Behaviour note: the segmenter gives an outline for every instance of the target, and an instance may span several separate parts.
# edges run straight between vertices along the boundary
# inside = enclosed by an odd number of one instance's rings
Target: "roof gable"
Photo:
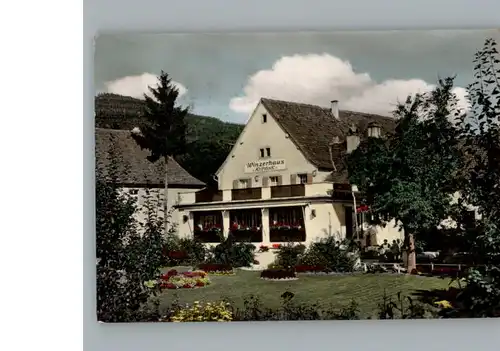
[[[164,185],[165,164],[163,158],[154,163],[152,163],[146,159],[149,153],[147,150],[142,150],[132,138],[130,131],[96,128],[95,139],[96,171],[102,172],[103,176],[108,177],[113,166],[111,163],[111,158],[116,157],[118,161],[115,166],[119,184],[149,184],[159,186]],[[192,186],[196,188],[205,186],[206,184],[192,176],[172,158],[168,159],[168,185],[176,186]]]

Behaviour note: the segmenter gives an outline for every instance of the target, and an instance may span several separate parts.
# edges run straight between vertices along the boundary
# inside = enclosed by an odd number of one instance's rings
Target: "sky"
[[[331,100],[339,100],[339,109],[390,115],[398,101],[404,101],[408,95],[431,90],[440,77],[455,76],[455,92],[461,107],[467,108],[465,87],[472,82],[473,56],[481,48],[486,38],[492,37],[500,43],[500,29],[491,30],[344,32],[205,34],[108,34],[99,36],[95,42],[95,64],[94,79],[96,92],[109,92],[141,98],[149,86],[156,85],[156,76],[163,70],[168,73],[179,89],[181,105],[189,106],[194,114],[217,117],[223,120],[240,123],[245,123],[261,97],[308,103],[328,107]]]

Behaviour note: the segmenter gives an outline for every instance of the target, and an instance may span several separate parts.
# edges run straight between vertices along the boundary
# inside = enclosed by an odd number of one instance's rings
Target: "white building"
[[[137,206],[136,217],[139,222],[144,222],[147,212],[146,206],[149,200],[158,215],[163,215],[163,198],[165,191],[165,166],[163,158],[153,164],[145,158],[150,154],[147,150],[142,150],[132,138],[131,131],[96,128],[95,141],[96,170],[106,177],[115,174],[115,182],[125,191],[137,198]],[[167,204],[172,224],[177,224],[179,216],[174,205],[178,204],[179,195],[185,192],[192,193],[205,187],[204,183],[192,176],[171,157],[168,162],[168,193]],[[115,159],[115,164],[111,161]]]
[[[262,98],[253,112],[230,153],[217,172],[218,189],[205,189],[196,192],[179,194],[179,233],[184,236],[194,236],[208,243],[218,242],[216,232],[220,229],[226,236],[231,231],[235,237],[242,240],[249,239],[257,246],[263,245],[270,246],[287,241],[301,242],[307,244],[319,238],[334,234],[339,238],[356,238],[358,234],[363,244],[370,246],[378,245],[384,240],[403,239],[403,233],[391,223],[384,227],[374,228],[376,233],[368,238],[363,214],[356,215],[354,198],[348,183],[345,156],[359,145],[361,139],[369,137],[383,137],[394,129],[394,120],[388,117],[348,111],[338,111],[338,102],[332,101],[330,108]],[[258,260],[263,264],[271,263],[272,255],[262,256]],[[365,230],[357,233],[356,224]]]

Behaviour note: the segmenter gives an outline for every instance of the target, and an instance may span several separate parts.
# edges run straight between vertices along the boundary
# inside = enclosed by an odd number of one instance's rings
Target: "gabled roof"
[[[116,167],[117,181],[122,184],[135,184],[142,185],[149,184],[157,186],[164,185],[165,164],[163,158],[153,164],[145,158],[150,154],[147,150],[142,150],[131,136],[131,132],[126,130],[119,130],[96,128],[95,141],[96,171],[102,172],[103,176],[109,177],[112,167],[111,160],[114,156],[118,161],[114,167]],[[168,158],[168,186],[178,186],[198,188],[204,187],[206,184],[192,176],[172,158]]]
[[[372,114],[342,110],[339,111],[339,121],[334,117],[330,108],[307,104],[263,98],[260,100],[264,106],[305,156],[316,167],[329,170],[333,169],[329,149],[332,140],[336,135],[342,142],[345,138],[351,124],[356,125],[360,139],[367,138],[366,130],[371,122],[376,122],[381,128],[382,137],[395,130],[395,119],[388,117]],[[342,150],[345,150],[345,142],[334,148],[333,159],[339,161],[343,156]]]

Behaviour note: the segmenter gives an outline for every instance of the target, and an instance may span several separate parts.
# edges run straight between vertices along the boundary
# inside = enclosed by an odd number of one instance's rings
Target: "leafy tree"
[[[419,231],[437,227],[452,211],[451,196],[456,190],[455,180],[460,164],[460,156],[457,137],[458,133],[453,120],[460,115],[456,98],[453,93],[453,78],[440,80],[438,85],[432,92],[408,97],[405,103],[398,104],[393,116],[397,119],[394,133],[383,139],[371,137],[361,143],[359,147],[349,155],[347,160],[350,182],[357,185],[363,195],[361,200],[369,206],[375,223],[383,224],[394,219],[404,230],[405,236],[406,265],[410,272],[415,267],[415,236]]]
[[[162,232],[157,219],[154,215],[148,216],[143,234],[139,234],[139,225],[133,216],[137,209],[135,199],[119,188],[117,181],[118,174],[117,167],[118,160],[112,152],[110,156],[110,169],[105,176],[99,170],[96,175],[96,241],[97,275],[96,279],[97,287],[97,316],[100,321],[109,322],[126,322],[154,320],[158,317],[155,311],[148,308],[148,301],[155,293],[155,287],[149,288],[143,283],[158,277],[160,265],[157,253],[161,252]]]
[[[497,49],[497,43],[491,39],[487,39],[482,49],[477,52],[474,59],[474,81],[468,88],[471,107],[469,114],[461,119],[461,137],[463,141],[466,162],[464,176],[461,180],[462,194],[462,203],[476,206],[482,218],[478,221],[476,229],[468,236],[470,251],[476,262],[485,265],[476,267],[469,271],[466,286],[460,296],[460,300],[463,304],[463,312],[469,316],[480,317],[500,316],[500,119],[500,56]]]
[[[168,158],[181,154],[185,151],[186,141],[186,127],[185,118],[189,109],[176,106],[176,101],[179,95],[179,91],[172,82],[167,73],[162,71],[158,79],[158,83],[157,87],[149,87],[152,97],[144,93],[145,105],[143,118],[140,119],[138,127],[132,130],[132,136],[140,147],[150,151],[150,155],[147,157],[149,161],[156,162],[163,157],[165,165],[164,217],[165,225],[165,232],[168,232],[168,220],[167,216],[168,210],[168,178],[167,174],[168,170]]]

